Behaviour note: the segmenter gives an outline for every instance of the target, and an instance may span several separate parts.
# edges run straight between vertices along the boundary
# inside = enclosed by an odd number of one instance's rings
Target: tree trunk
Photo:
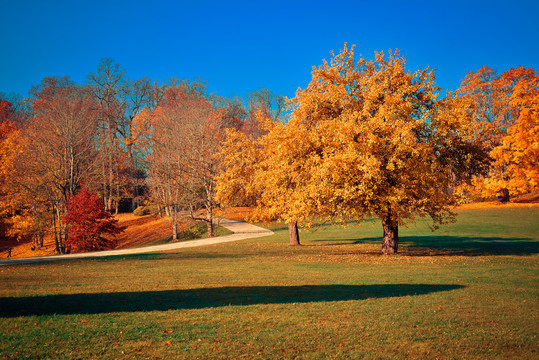
[[[398,251],[398,244],[399,240],[398,233],[398,222],[394,221],[390,214],[382,219],[383,231],[383,235],[382,254],[396,254]]]
[[[41,230],[38,235],[38,239],[37,248],[40,249],[43,247],[44,241],[44,234]]]
[[[213,222],[211,218],[209,219],[211,220],[207,221],[208,234],[208,237],[214,237],[214,235]]]
[[[214,237],[214,233],[213,214],[213,207],[211,206],[211,202],[209,202],[209,206],[207,203],[206,206],[206,213],[208,232],[208,237]]]
[[[500,194],[498,197],[499,201],[503,203],[509,202],[510,198],[509,190],[506,188],[504,188],[500,190]]]
[[[173,236],[173,241],[177,241],[178,240],[177,221],[177,210],[175,206],[173,206],[172,209],[172,218]]]
[[[65,237],[67,236],[66,231],[67,230],[64,224],[62,224],[61,218],[62,218],[60,210],[58,206],[56,208],[56,219],[58,226],[58,245],[57,252],[60,254],[65,254],[65,244],[64,246]]]
[[[60,254],[60,246],[57,228],[56,219],[55,207],[53,204],[52,211],[52,222],[53,230],[55,245],[55,250],[57,254]]]
[[[297,222],[293,221],[295,222],[292,222],[288,223],[288,227],[289,231],[290,242],[289,244],[293,246],[302,245],[300,244],[299,231],[297,226]]]

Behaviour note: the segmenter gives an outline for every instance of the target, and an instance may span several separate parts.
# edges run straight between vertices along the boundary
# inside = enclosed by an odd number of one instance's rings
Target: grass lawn
[[[471,210],[460,210],[459,221],[432,233],[422,221],[400,230],[401,247],[397,256],[379,256],[381,227],[378,222],[344,228],[328,226],[311,233],[301,233],[303,247],[287,246],[287,228],[275,226],[276,235],[270,237],[163,253],[0,267],[0,358],[105,359],[243,359],[326,359],[330,358],[405,359],[538,359],[539,305],[539,207],[521,207]]]

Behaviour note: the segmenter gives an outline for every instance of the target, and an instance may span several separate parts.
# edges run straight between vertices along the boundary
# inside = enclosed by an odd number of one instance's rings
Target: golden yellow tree
[[[367,61],[361,56],[356,63],[353,48],[346,48],[329,63],[325,62],[313,72],[313,79],[307,88],[299,92],[293,100],[294,109],[290,126],[300,123],[309,123],[313,148],[308,162],[313,186],[308,188],[318,209],[317,213],[342,221],[352,218],[362,220],[373,215],[381,219],[383,227],[382,253],[396,253],[398,249],[398,227],[417,217],[430,216],[435,225],[453,219],[449,208],[460,200],[452,190],[459,182],[470,179],[470,174],[482,170],[484,159],[479,147],[472,140],[473,130],[466,104],[449,94],[445,99],[437,100],[437,88],[434,83],[434,74],[427,68],[411,73],[405,70],[405,60],[397,53],[376,53],[374,61]]]
[[[264,111],[260,110],[256,112],[257,122],[261,124],[265,134],[257,138],[250,136],[250,134],[231,129],[227,130],[227,136],[221,147],[222,163],[223,170],[216,179],[216,200],[222,205],[233,205],[236,201],[252,203],[256,205],[252,220],[266,221],[271,220],[281,220],[288,224],[291,245],[300,245],[298,221],[310,224],[315,208],[304,201],[304,194],[303,189],[306,185],[307,173],[303,171],[302,164],[297,160],[304,148],[300,144],[297,139],[303,129],[294,129],[271,119]]]
[[[430,216],[435,224],[453,219],[450,207],[460,201],[453,188],[484,168],[486,159],[479,146],[473,142],[471,115],[467,110],[469,103],[450,94],[445,99],[437,100],[437,92],[432,71],[425,69],[412,73],[405,70],[405,61],[397,52],[386,55],[377,52],[374,61],[367,61],[362,57],[354,60],[354,48],[346,47],[330,61],[313,70],[311,81],[307,88],[298,91],[295,98],[291,100],[292,116],[286,125],[275,124],[260,141],[263,157],[261,164],[255,168],[253,182],[260,190],[259,206],[267,207],[265,214],[280,218],[290,223],[296,221],[309,225],[314,216],[325,221],[344,222],[353,219],[360,221],[373,216],[380,218],[383,226],[382,252],[388,254],[398,252],[398,227],[417,217]]]

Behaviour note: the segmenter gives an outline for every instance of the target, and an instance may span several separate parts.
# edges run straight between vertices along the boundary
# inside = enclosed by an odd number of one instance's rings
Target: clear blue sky
[[[297,88],[306,86],[310,80],[311,68],[330,58],[329,50],[339,51],[345,42],[357,45],[357,52],[371,59],[375,50],[399,49],[408,57],[408,69],[414,71],[427,65],[436,69],[437,84],[445,89],[455,89],[468,71],[477,69],[486,64],[500,72],[521,65],[539,70],[539,0],[481,1],[360,1],[212,1],[208,0],[170,1],[0,0],[0,7],[0,92],[16,92],[25,96],[32,85],[38,84],[44,76],[67,76],[79,83],[85,82],[87,74],[95,71],[99,60],[104,57],[110,57],[123,66],[130,78],[148,77],[162,82],[172,76],[191,79],[197,77],[207,80],[210,91],[225,96],[243,96],[246,92],[263,86],[277,93],[293,97]]]

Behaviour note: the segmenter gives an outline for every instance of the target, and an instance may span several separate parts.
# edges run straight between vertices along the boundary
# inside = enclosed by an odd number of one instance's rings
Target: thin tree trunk
[[[60,255],[65,253],[65,249],[64,242],[67,238],[67,230],[66,226],[62,224],[61,219],[61,215],[59,207],[56,207],[56,212],[58,227],[58,247],[57,251]]]
[[[398,251],[398,245],[399,241],[398,232],[398,222],[394,220],[390,213],[382,219],[383,231],[383,235],[382,254],[396,254]]]
[[[37,248],[40,249],[43,247],[44,239],[44,233],[41,231],[39,231],[37,241]]]
[[[208,237],[214,237],[214,230],[213,217],[213,213],[211,203],[210,204],[210,205],[206,207],[207,213],[207,221],[208,233]]]
[[[106,162],[103,156],[102,170],[103,182],[103,201],[105,206],[105,210],[107,211],[111,210],[108,207],[108,200],[107,195],[108,191],[107,190],[106,171]]]
[[[176,206],[173,206],[172,209],[172,219],[173,237],[173,241],[177,241],[178,240],[177,217],[177,211]]]
[[[115,203],[115,213],[117,216],[119,212],[120,194],[120,186],[118,183],[116,191],[117,193],[117,199]],[[119,176],[118,173],[117,176]]]
[[[53,204],[52,211],[52,222],[53,230],[55,245],[55,250],[57,254],[60,254],[60,248],[58,235],[56,221],[55,207]]]
[[[300,242],[299,231],[297,226],[297,222],[293,221],[295,222],[292,222],[288,223],[289,234],[290,240],[290,245],[294,246],[301,245]]]

